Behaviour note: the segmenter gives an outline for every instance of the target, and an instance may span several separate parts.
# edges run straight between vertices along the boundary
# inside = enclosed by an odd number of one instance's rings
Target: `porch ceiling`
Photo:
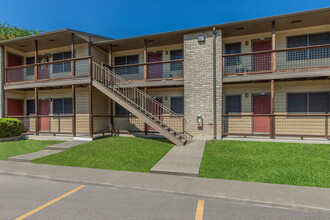
[[[72,41],[71,37],[71,33],[66,32],[68,33],[61,33],[45,36],[41,38],[30,39],[22,40],[18,42],[15,41],[4,44],[4,45],[9,47],[20,51],[27,52],[34,51],[35,49],[35,40],[38,40],[38,49],[40,50],[59,47],[71,45]],[[76,36],[75,39],[75,43],[78,44],[86,42],[86,41],[81,38]]]
[[[17,50],[25,52],[35,51],[35,40],[38,40],[38,49],[40,50],[53,48],[71,45],[72,41],[72,33],[75,33],[75,44],[85,43],[89,41],[89,37],[91,37],[91,40],[94,42],[106,40],[111,40],[111,38],[105,37],[100,36],[87,33],[73,30],[64,28],[66,29],[62,29],[43,33],[29,36],[0,42],[1,45],[4,45]]]
[[[271,23],[274,19],[275,23],[275,31],[287,30],[291,29],[307,27],[330,24],[330,10],[326,11],[323,11],[315,13],[299,14],[294,14],[283,17],[277,16],[273,18],[271,17],[268,19],[258,19],[250,20],[239,22],[224,24],[222,28],[223,32],[223,37],[228,37],[235,36],[252,34],[268,32],[272,32],[272,27]]]
[[[113,52],[126,50],[137,49],[143,49],[144,47],[144,39],[147,39],[147,47],[154,47],[167,45],[174,44],[183,43],[183,33],[171,33],[167,34],[159,34],[144,36],[135,37],[116,40],[112,42],[104,43],[94,43],[94,46],[95,45],[103,50],[108,52],[109,50],[109,45],[112,44],[113,46],[112,48]]]

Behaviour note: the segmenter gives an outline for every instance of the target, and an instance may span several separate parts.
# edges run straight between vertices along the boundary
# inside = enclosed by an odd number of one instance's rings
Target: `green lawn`
[[[206,146],[200,170],[199,176],[203,177],[258,182],[297,185],[330,188],[330,145],[304,144],[276,143],[263,142],[233,141],[218,141],[214,142],[208,142]]]
[[[18,141],[0,142],[0,160],[7,160],[9,156],[10,157],[25,154],[42,150],[44,150],[46,146],[51,145],[58,143],[60,142],[58,141],[50,141],[30,140],[22,140]]]
[[[52,155],[34,160],[33,163],[37,163],[68,166],[96,168],[118,170],[134,171],[143,172],[147,172],[174,146],[165,139],[152,139],[140,138],[118,137],[111,137],[109,138],[101,139],[71,148],[68,150]]]

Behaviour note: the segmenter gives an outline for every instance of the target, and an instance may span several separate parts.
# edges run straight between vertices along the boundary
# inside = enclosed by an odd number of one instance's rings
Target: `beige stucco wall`
[[[106,116],[110,115],[110,99],[96,88],[93,88],[92,92],[93,94],[93,115],[101,115]],[[94,117],[93,120],[93,132],[96,133],[102,132],[111,130],[110,129],[110,118],[108,117]]]

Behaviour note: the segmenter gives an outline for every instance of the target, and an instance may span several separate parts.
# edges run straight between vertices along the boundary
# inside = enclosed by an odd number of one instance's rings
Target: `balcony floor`
[[[250,81],[266,81],[274,79],[274,80],[281,79],[293,79],[304,78],[325,77],[330,76],[330,69],[317,69],[313,70],[296,70],[283,72],[269,73],[258,74],[244,75],[234,76],[236,75],[228,76],[223,76],[223,83],[247,82]]]
[[[28,89],[46,87],[66,86],[74,85],[85,84],[89,84],[90,82],[90,77],[86,76],[87,77],[82,77],[71,79],[58,79],[43,81],[31,82],[23,83],[25,82],[14,84],[8,84],[4,86],[5,91],[6,90],[21,89]]]

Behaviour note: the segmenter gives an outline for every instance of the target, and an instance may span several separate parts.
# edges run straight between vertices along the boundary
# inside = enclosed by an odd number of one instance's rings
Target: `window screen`
[[[53,114],[63,114],[63,99],[53,99]]]
[[[63,99],[53,99],[53,114],[72,114],[72,98],[65,98]]]
[[[225,47],[226,54],[236,54],[241,53],[241,43],[233,43],[231,44],[226,44]],[[240,64],[240,57],[225,57],[225,64],[228,66],[235,66]]]
[[[30,67],[26,68],[26,75],[29,76],[34,75],[34,67]],[[35,61],[34,57],[27,57],[26,60],[26,65],[33,64],[35,63],[34,59]]]
[[[309,96],[309,112],[320,113],[326,113],[326,115],[329,111],[329,93],[327,92],[323,93],[310,93]]]
[[[64,114],[71,114],[72,112],[72,98],[66,98],[62,101],[64,101]]]
[[[313,46],[320,45],[329,44],[329,33],[324,33],[320,34],[317,34],[309,35],[309,46]],[[310,49],[309,51],[309,55],[310,59],[315,59],[326,58],[330,57],[330,49],[328,48],[317,48],[313,49]]]
[[[27,111],[26,109],[27,115],[34,114],[35,114],[35,101],[33,100],[27,100],[26,105],[27,103]]]
[[[293,48],[307,46],[307,35],[302,35],[304,36],[300,36],[288,37],[287,42],[288,49],[289,48]],[[302,60],[307,59],[307,54],[308,56],[307,50],[298,50],[296,51],[288,51],[287,56],[287,61]]]
[[[71,63],[69,60],[68,62],[56,64],[53,64],[53,72],[55,73],[70,72],[71,70]],[[53,54],[53,61],[68,59],[72,58],[71,57],[71,52],[62,52],[64,53],[59,53]]]
[[[183,50],[174,50],[170,51],[170,59],[173,60],[183,59]],[[171,71],[180,70],[184,69],[183,68],[183,66],[181,62],[174,62],[176,63],[171,63],[170,68]]]
[[[138,64],[139,62],[139,55],[130,55],[132,56],[115,57],[115,65],[121,65]],[[132,67],[116,68],[115,70],[116,74],[120,75],[131,74],[138,74],[139,72],[139,66],[134,66]]]
[[[287,95],[287,111],[293,113],[306,113],[307,111],[307,93],[293,93]]]
[[[180,114],[184,114],[184,98],[182,97],[172,97],[171,100],[171,110],[175,112],[176,113]]]
[[[235,95],[231,96],[226,96],[226,112],[229,113],[240,113],[241,111],[241,96],[239,95]]]
[[[126,116],[130,115],[130,112],[126,109],[117,103],[115,103],[115,111],[116,115],[122,116]]]

